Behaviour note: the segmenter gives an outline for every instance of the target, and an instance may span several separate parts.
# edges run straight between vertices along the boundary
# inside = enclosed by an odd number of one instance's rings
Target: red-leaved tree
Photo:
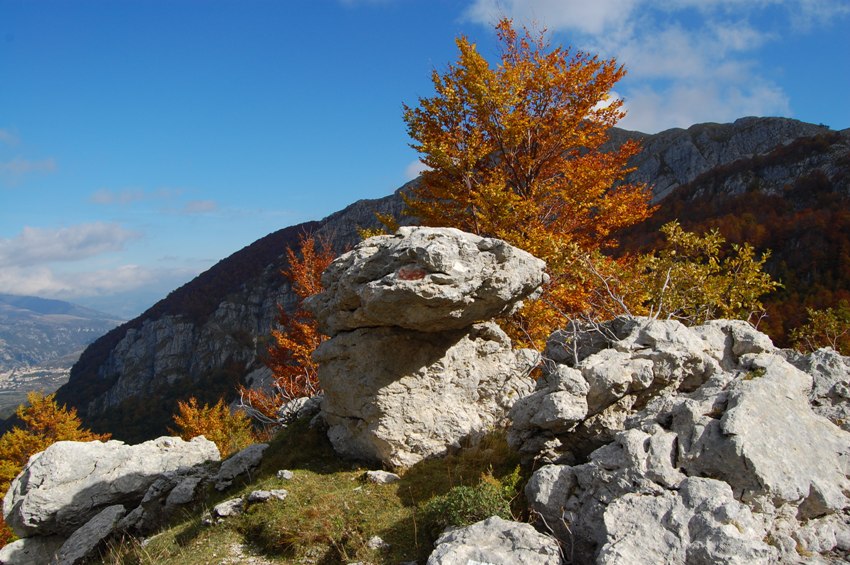
[[[243,403],[254,417],[263,423],[276,423],[280,406],[296,398],[313,396],[320,391],[317,375],[317,365],[312,359],[312,352],[327,338],[318,331],[317,323],[312,314],[302,307],[305,299],[322,291],[321,274],[334,259],[335,255],[329,242],[311,235],[301,237],[299,243],[300,250],[297,254],[292,248],[287,249],[288,268],[282,270],[298,300],[295,310],[291,314],[279,305],[277,318],[278,328],[271,331],[272,342],[268,349],[266,364],[273,372],[273,381],[270,387],[263,389],[250,389],[240,385],[239,392]]]

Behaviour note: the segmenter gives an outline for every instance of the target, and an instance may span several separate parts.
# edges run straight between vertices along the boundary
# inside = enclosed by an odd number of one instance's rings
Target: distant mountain
[[[29,390],[43,390],[51,392],[67,381],[71,367],[85,347],[122,322],[116,317],[67,302],[36,297],[0,294],[0,416],[6,415],[10,407],[16,406]]]
[[[109,332],[89,347],[72,370],[70,381],[58,392],[59,400],[77,407],[85,423],[97,431],[110,431],[119,439],[134,441],[151,438],[165,431],[178,400],[193,395],[209,403],[222,396],[232,398],[237,382],[257,383],[270,375],[261,362],[278,305],[291,306],[295,300],[279,271],[284,265],[285,247],[295,245],[300,234],[310,232],[331,238],[338,250],[359,240],[355,228],[375,225],[374,211],[398,215],[402,207],[399,191],[380,200],[360,201],[321,221],[298,225],[275,232],[229,257],[176,291],[139,317]],[[824,190],[839,200],[810,198],[813,206],[841,204],[850,174],[850,165],[847,161],[848,131],[834,132],[824,127],[781,118],[743,118],[731,124],[699,124],[687,129],[675,129],[652,135],[615,129],[611,131],[611,145],[638,138],[644,149],[631,163],[636,169],[627,180],[654,185],[655,201],[660,203],[658,219],[675,204],[679,214],[697,217],[704,211],[707,217],[730,199],[760,193],[781,199],[796,194]],[[828,189],[809,188],[811,179],[825,179]],[[629,237],[638,245],[647,232],[634,231]],[[829,264],[833,252],[816,255]],[[808,245],[805,238],[787,244]]]

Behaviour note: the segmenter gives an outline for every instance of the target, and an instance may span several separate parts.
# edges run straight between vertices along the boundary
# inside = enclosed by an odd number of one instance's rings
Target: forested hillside
[[[764,154],[742,158],[712,169],[678,188],[665,198],[653,217],[623,234],[624,247],[630,251],[651,249],[660,244],[659,226],[677,218],[685,229],[701,232],[717,228],[728,241],[736,243],[750,242],[758,251],[772,251],[765,268],[784,286],[764,299],[767,315],[758,325],[781,346],[789,346],[789,331],[805,322],[807,306],[822,309],[850,300],[850,131],[828,131],[800,138]]]

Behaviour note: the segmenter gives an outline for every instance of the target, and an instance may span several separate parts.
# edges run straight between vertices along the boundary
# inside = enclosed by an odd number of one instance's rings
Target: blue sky
[[[502,16],[549,30],[552,41],[618,58],[630,73],[615,89],[630,111],[622,127],[650,132],[707,121],[726,122],[745,115],[787,116],[840,129],[850,127],[850,3],[846,0],[457,0],[99,0],[0,0],[0,292],[61,298],[132,317],[219,260],[272,231],[307,220],[321,218],[358,199],[385,196],[416,174],[417,156],[408,143],[400,108],[431,94],[430,73],[457,58],[453,38],[464,33],[493,61],[496,51],[492,22]]]

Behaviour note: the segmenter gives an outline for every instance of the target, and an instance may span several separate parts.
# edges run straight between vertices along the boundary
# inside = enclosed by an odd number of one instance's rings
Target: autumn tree
[[[564,322],[559,315],[585,311],[590,305],[590,291],[597,279],[583,268],[582,255],[615,245],[614,231],[648,217],[650,195],[645,186],[624,184],[628,160],[640,149],[634,141],[607,149],[608,129],[624,116],[622,101],[609,95],[613,85],[626,74],[616,61],[548,45],[543,34],[518,33],[507,19],[495,26],[501,46],[501,60],[494,69],[466,37],[458,38],[459,59],[445,73],[433,72],[434,96],[419,99],[418,108],[404,106],[404,118],[415,148],[427,170],[405,198],[406,212],[427,225],[456,227],[479,235],[501,238],[545,260],[552,280],[541,301],[528,305],[512,323],[539,345],[555,325]]]
[[[663,225],[661,231],[667,241],[659,250],[641,256],[637,263],[637,276],[631,283],[641,294],[629,301],[641,303],[647,311],[641,312],[659,317],[677,319],[689,325],[700,324],[715,318],[751,319],[764,311],[760,298],[781,286],[763,269],[770,255],[769,251],[758,256],[749,243],[727,245],[724,237],[715,229],[701,235],[683,230],[677,221]]]
[[[21,424],[14,427],[0,437],[0,493],[5,494],[13,480],[26,464],[31,456],[44,450],[57,441],[88,441],[109,439],[110,434],[96,434],[83,428],[74,408],[68,409],[58,406],[55,401],[55,394],[45,395],[38,392],[30,392],[27,396],[27,403],[18,407],[16,415]],[[11,539],[11,533],[0,516],[0,547]]]
[[[808,321],[791,332],[791,337],[794,347],[802,352],[809,353],[821,348],[830,347],[843,355],[850,355],[850,305],[844,300],[835,308],[831,307],[824,309],[806,308]]]
[[[273,382],[268,389],[252,389],[242,386],[239,390],[242,401],[256,418],[265,423],[277,422],[279,408],[287,402],[296,398],[313,396],[319,392],[318,368],[312,357],[312,352],[327,338],[319,332],[317,323],[312,314],[303,308],[303,300],[322,291],[321,274],[336,257],[328,240],[317,241],[313,235],[300,237],[298,254],[291,247],[286,250],[288,266],[280,272],[288,281],[297,298],[296,309],[290,314],[282,305],[278,306],[277,328],[271,331],[272,342],[267,351],[266,364],[273,372]]]
[[[177,429],[169,430],[185,440],[189,440],[200,435],[215,443],[220,453],[223,458],[244,448],[255,442],[250,417],[240,410],[232,411],[222,398],[217,403],[211,406],[207,404],[199,406],[196,397],[191,397],[186,401],[178,401],[178,412],[172,416]]]

